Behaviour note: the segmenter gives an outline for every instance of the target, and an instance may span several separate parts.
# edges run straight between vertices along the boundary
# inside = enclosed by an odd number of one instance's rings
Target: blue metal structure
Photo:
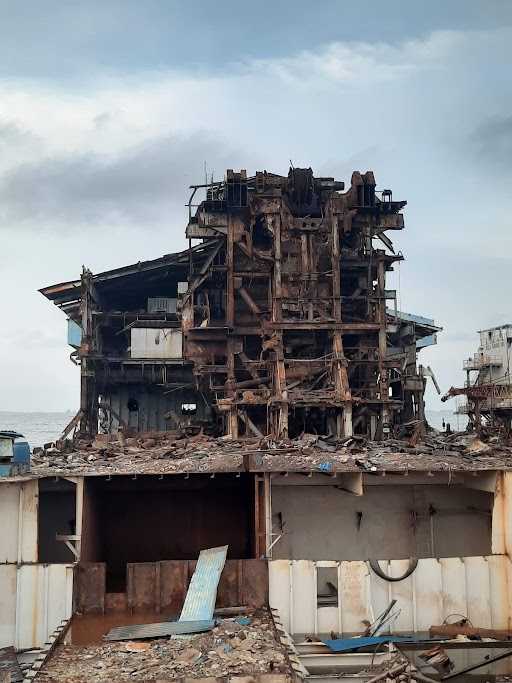
[[[0,431],[0,476],[13,476],[25,473],[30,471],[30,447],[24,436],[14,431],[6,430],[8,431]]]
[[[76,349],[80,347],[82,339],[82,330],[81,326],[72,319],[67,320],[68,325],[67,332],[67,338],[68,344]]]

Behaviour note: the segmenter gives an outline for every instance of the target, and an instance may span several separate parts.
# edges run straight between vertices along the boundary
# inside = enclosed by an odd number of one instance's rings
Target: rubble
[[[34,449],[32,475],[45,476],[60,474],[147,474],[258,471],[272,471],[365,472],[415,470],[465,470],[506,469],[512,465],[512,448],[504,437],[493,435],[476,436],[472,433],[443,433],[430,431],[412,446],[410,438],[391,438],[385,441],[377,442],[354,436],[342,438],[304,434],[298,439],[273,440],[267,437],[235,440],[223,437],[215,438],[201,434],[190,437],[174,432],[154,432],[125,437],[121,434],[97,436],[94,440],[60,441],[46,449]]]
[[[230,676],[238,674],[249,675],[264,673],[289,673],[290,669],[286,649],[279,641],[271,616],[267,610],[257,610],[250,613],[250,624],[245,619],[242,625],[234,618],[220,620],[215,628],[209,633],[191,637],[162,638],[144,642],[112,642],[83,647],[70,644],[59,646],[52,657],[39,674],[38,680],[72,683],[83,681],[94,683],[107,681],[175,679],[184,676],[189,678]]]

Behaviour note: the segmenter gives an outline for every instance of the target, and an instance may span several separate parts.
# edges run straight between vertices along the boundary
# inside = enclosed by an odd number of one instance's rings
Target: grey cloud
[[[15,149],[19,150],[30,145],[33,149],[41,144],[38,137],[32,133],[23,129],[14,122],[7,120],[0,120],[0,150],[3,152],[9,149]]]
[[[477,156],[480,160],[495,167],[499,167],[499,171],[510,173],[512,167],[510,163],[512,156],[512,115],[504,117],[496,117],[481,124],[472,134],[470,139],[470,143],[473,154]]]
[[[219,138],[214,138],[206,133],[198,133],[190,137],[164,136],[149,140],[114,157],[88,153],[48,158],[18,166],[0,177],[0,225],[7,226],[14,222],[26,229],[33,229],[37,223],[59,226],[88,223],[93,224],[123,222],[144,223],[161,222],[177,204],[183,205],[188,198],[188,186],[192,183],[202,183],[204,178],[204,164],[219,171],[237,164],[226,144]]]
[[[215,5],[215,11],[208,11],[203,1],[155,0],[68,0],[47,0],[43,2],[0,2],[0,25],[3,29],[0,44],[0,76],[12,77],[13,73],[29,77],[72,78],[98,70],[130,71],[158,66],[206,65],[208,70],[239,59],[239,55],[283,57],[298,48],[311,49],[322,43],[350,40],[391,41],[443,28],[484,28],[504,25],[512,20],[512,8],[508,0],[431,0],[427,3],[405,3],[401,0],[374,0],[371,4],[372,12],[362,11],[360,4],[325,0],[321,4],[305,0],[275,0],[272,4],[272,22],[257,3],[240,3],[235,0],[225,0]]]

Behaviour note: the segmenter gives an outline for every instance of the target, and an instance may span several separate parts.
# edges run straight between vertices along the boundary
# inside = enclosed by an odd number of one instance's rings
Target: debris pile
[[[62,645],[57,648],[53,656],[39,674],[40,681],[59,681],[69,683],[87,681],[91,683],[107,681],[175,679],[184,676],[191,678],[228,676],[240,674],[249,675],[264,673],[289,673],[290,669],[285,647],[279,642],[271,616],[266,610],[257,610],[242,618],[224,618],[209,632],[194,636],[163,638],[147,641],[111,642],[85,647]]]
[[[54,443],[46,444],[44,448],[33,450],[33,471],[56,473],[61,471],[68,472],[112,472],[161,473],[181,471],[237,471],[242,467],[241,443],[212,438],[202,434],[188,437],[180,432],[149,432],[126,436],[121,432],[111,435],[97,435],[94,440],[79,439],[75,440],[61,440]]]
[[[363,472],[417,470],[440,470],[505,469],[512,465],[512,447],[501,434],[479,434],[463,432],[443,433],[432,430],[421,436],[414,429],[412,435],[377,442],[358,435],[341,438],[304,433],[297,439],[246,438],[235,440],[225,437],[214,438],[201,433],[191,437],[179,432],[149,432],[126,436],[121,432],[113,435],[99,435],[93,440],[62,440],[34,450],[32,472],[41,475],[52,475],[60,473],[129,473],[152,474],[187,472],[232,472],[248,470],[275,471]]]

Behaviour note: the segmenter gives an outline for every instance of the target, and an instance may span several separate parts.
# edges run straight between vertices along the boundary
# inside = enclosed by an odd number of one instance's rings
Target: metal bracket
[[[59,541],[64,542],[65,544],[73,554],[77,562],[79,558],[79,552],[76,546],[71,542],[74,541],[79,543],[81,540],[81,535],[76,535],[62,534],[56,533],[56,540]]]

